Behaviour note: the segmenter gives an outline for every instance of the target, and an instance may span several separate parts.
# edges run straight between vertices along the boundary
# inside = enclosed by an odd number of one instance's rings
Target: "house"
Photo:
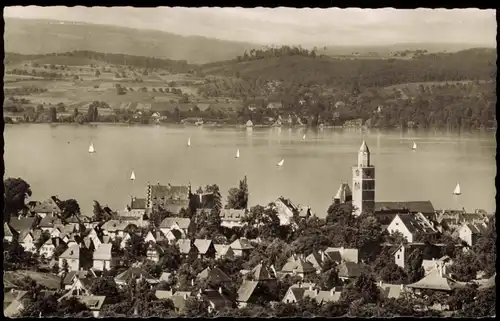
[[[305,296],[309,296],[316,301],[319,305],[329,302],[339,302],[342,294],[343,287],[335,287],[328,291],[314,290],[312,291],[314,292],[309,291],[305,292]]]
[[[61,238],[61,236],[67,235],[63,233],[62,232],[62,225],[57,225],[53,227],[51,231],[50,229],[50,237],[53,238]]]
[[[250,120],[248,120],[245,125],[247,128],[250,128],[254,126],[253,122]],[[253,109],[248,108],[251,110]]]
[[[62,269],[64,265],[64,261],[66,261],[68,265],[68,271],[79,271],[80,269],[81,264],[80,260],[81,258],[80,247],[77,245],[73,245],[69,247],[68,248],[68,249],[59,256],[59,265],[60,269]]]
[[[33,303],[33,296],[28,295],[28,291],[15,291],[12,295],[13,297],[11,303],[5,307],[5,300],[4,303],[4,315],[8,318],[12,318],[19,317],[23,309]],[[55,291],[41,291],[38,296],[42,299],[55,294]]]
[[[123,237],[120,241],[120,249],[125,249],[127,247],[128,243],[128,242],[131,238],[130,234],[128,233],[124,233]]]
[[[346,183],[341,183],[341,184],[333,200],[334,205],[335,204],[341,204],[352,201],[352,192],[348,184]]]
[[[18,237],[18,241],[20,245],[24,248],[24,250],[28,252],[35,253],[37,250],[36,246],[36,242],[40,239],[42,231],[38,229],[34,229],[36,230],[25,230],[20,233]]]
[[[149,260],[156,263],[159,262],[160,258],[163,253],[163,251],[161,247],[155,243],[151,242],[148,246],[146,255],[148,260]]]
[[[258,281],[248,280],[244,279],[238,290],[237,295],[236,301],[239,308],[241,308],[246,307],[249,303],[253,303],[258,299],[258,295],[254,295],[256,290],[259,283]]]
[[[163,241],[165,238],[165,237],[161,231],[162,230],[157,230],[159,231],[149,231],[145,238],[145,243],[151,242],[155,243]]]
[[[133,266],[118,275],[114,278],[116,284],[120,286],[123,286],[127,284],[133,279],[140,280],[138,279],[143,279],[150,284],[156,284],[160,282],[152,276],[145,270],[140,267]]]
[[[12,228],[10,226],[7,222],[4,222],[4,240],[8,242],[12,242],[14,238],[18,236],[18,233]]]
[[[172,275],[173,277],[172,273],[167,272],[163,272],[160,277],[159,281],[162,282],[168,282],[172,281]]]
[[[201,288],[197,296],[198,300],[203,300],[209,303],[208,312],[210,313],[216,311],[220,311],[233,308],[234,305],[232,300],[227,296],[223,292],[220,286],[218,290],[206,289],[202,291]]]
[[[240,238],[231,243],[230,246],[235,256],[240,256],[247,257],[249,254],[254,248],[250,243],[248,239],[244,238]]]
[[[294,214],[298,214],[299,210],[291,201],[282,197],[279,197],[274,203],[278,216],[280,220],[280,225],[289,225],[291,222],[292,217],[293,219]]]
[[[181,232],[184,238],[193,230],[194,226],[194,225],[191,220],[192,219],[187,218],[175,217],[166,217],[160,224],[160,229],[166,237],[170,230],[177,230]]]
[[[129,212],[131,212],[131,214],[135,216],[142,217],[145,215],[146,211],[146,198],[140,198],[132,197],[130,205]]]
[[[65,245],[64,241],[57,237],[55,238],[51,238],[49,239],[40,247],[39,252],[40,256],[44,256],[45,258],[49,258],[49,259],[53,257],[55,249],[60,245]]]
[[[308,255],[305,259],[308,262],[316,269],[317,273],[320,273],[323,267],[323,264],[326,258],[325,255],[324,251],[320,251],[318,252],[314,252]]]
[[[339,278],[344,281],[352,280],[353,279],[358,278],[361,274],[361,272],[359,264],[357,263],[347,261],[343,261],[338,265],[336,267],[338,274]]]
[[[207,267],[197,275],[196,279],[205,281],[209,284],[213,286],[218,286],[222,284],[227,284],[232,282],[229,276],[226,274],[220,269],[216,267]]]
[[[154,122],[159,122],[161,116],[159,112],[155,112],[151,115],[150,119]]]
[[[339,247],[341,248],[333,247],[328,247],[324,252],[324,253],[329,259],[339,263],[342,261],[357,263],[359,262],[359,249]]]
[[[79,301],[83,303],[88,307],[91,312],[93,316],[93,317],[98,318],[100,315],[102,307],[106,304],[106,296],[97,296],[92,295],[88,296],[78,296]]]
[[[381,224],[389,224],[394,218],[398,214],[403,213],[407,213],[411,214],[420,213],[426,217],[430,218],[434,217],[435,213],[434,207],[430,201],[406,201],[404,202],[375,202],[374,215]]]
[[[114,265],[114,263],[112,259],[112,244],[107,243],[109,244],[100,244],[97,248],[93,254],[93,269],[97,271],[109,271]]]
[[[473,246],[477,243],[477,241],[481,235],[485,233],[486,229],[486,225],[484,223],[480,224],[469,223],[465,223],[459,228],[458,232],[459,238],[472,247]]]
[[[97,277],[93,270],[92,269],[86,270],[82,270],[82,269],[78,271],[70,271],[68,272],[63,280],[63,286],[65,290],[67,290],[71,289],[74,283],[76,278],[81,279],[89,278],[90,279],[95,278]]]
[[[313,265],[305,260],[301,257],[298,258],[293,260],[288,261],[283,267],[281,271],[284,274],[295,275],[299,276],[303,278],[307,275],[313,274],[317,271],[316,270]]]
[[[121,238],[124,236],[124,232],[126,228],[130,225],[130,222],[126,221],[114,220],[110,220],[108,221],[102,225],[101,229],[102,229],[104,234],[107,235],[113,240],[118,237]]]
[[[214,258],[216,253],[216,251],[213,243],[211,240],[203,239],[195,239],[194,244],[198,250],[198,254],[200,258],[204,257],[209,258]]]
[[[230,246],[231,245],[215,244],[214,243],[215,253],[215,258],[218,259],[224,258],[233,259],[235,256],[234,252]]]
[[[15,217],[11,217],[9,223],[10,227],[18,234],[21,234],[22,231],[30,231],[34,226],[35,221],[34,217],[26,217],[18,216],[17,218]]]
[[[429,260],[425,258],[422,262],[422,266],[424,269],[425,276],[426,275],[430,273],[434,270],[438,268],[438,266],[442,266],[442,269],[443,267],[445,273],[448,273],[450,268],[453,263],[453,260],[448,256],[444,256],[436,260],[435,258]]]
[[[437,259],[442,257],[442,251],[440,246],[433,245],[429,245],[424,243],[409,243],[407,244],[402,244],[396,247],[392,250],[391,254],[394,255],[395,264],[401,267],[401,268],[405,268],[408,258],[413,251],[419,249],[422,251],[424,260],[428,260]]]
[[[397,214],[386,229],[391,234],[398,232],[402,234],[410,243],[416,242],[419,237],[426,235],[430,235],[438,233],[437,229],[433,225],[423,214],[419,213],[411,214]]]
[[[406,291],[404,284],[396,285],[398,284],[392,284],[384,283],[381,281],[376,285],[378,285],[382,299],[397,299],[401,298]]]
[[[156,185],[148,185],[147,189],[146,208],[147,208],[153,211],[157,211],[161,208],[169,212],[174,214],[178,214],[182,208],[188,208],[189,204],[190,196],[190,188],[187,186],[173,186],[169,184],[166,186],[160,185],[159,183]]]
[[[313,214],[311,209],[310,206],[302,205],[304,206],[298,206],[298,211],[299,211],[298,215],[301,219],[310,217],[316,214]]]
[[[43,219],[44,218],[48,215],[51,215],[56,216],[61,214],[61,210],[56,201],[55,197],[52,197],[47,200],[40,203],[38,203],[33,207],[32,211]]]
[[[65,298],[68,298],[74,296],[79,296],[83,295],[87,296],[92,294],[90,290],[93,282],[96,278],[93,278],[88,275],[84,275],[83,277],[79,277],[79,273],[76,273],[72,276],[70,285],[67,289],[67,291],[64,295],[59,298],[59,301]]]
[[[221,209],[219,215],[221,219],[221,226],[223,226],[229,228],[235,227],[239,227],[243,226],[243,218],[247,215],[247,211],[243,209]]]
[[[410,284],[405,287],[412,290],[414,293],[419,294],[423,290],[430,290],[449,293],[455,289],[464,287],[465,283],[460,282],[453,280],[445,274],[445,271],[439,265],[438,268],[422,278],[422,279],[414,283]]]
[[[184,237],[184,235],[182,231],[177,229],[172,229],[165,235],[165,239],[170,243],[176,243],[176,242]]]
[[[181,255],[186,256],[198,257],[198,252],[197,248],[191,240],[187,239],[179,239],[176,244],[179,248]]]
[[[299,283],[291,285],[288,289],[282,300],[283,303],[296,303],[301,301],[307,296],[313,298],[317,296],[317,292],[315,289],[316,285],[313,283],[305,283],[299,282]]]

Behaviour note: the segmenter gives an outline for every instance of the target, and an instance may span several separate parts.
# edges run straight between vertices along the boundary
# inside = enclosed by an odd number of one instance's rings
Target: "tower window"
[[[360,173],[358,169],[355,171],[356,176],[359,176],[359,172]]]

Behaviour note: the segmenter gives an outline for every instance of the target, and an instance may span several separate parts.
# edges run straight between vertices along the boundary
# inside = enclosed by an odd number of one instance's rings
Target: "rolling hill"
[[[320,84],[336,86],[350,86],[357,82],[359,86],[374,87],[381,87],[410,82],[481,80],[491,80],[496,78],[496,50],[479,48],[465,50],[454,53],[444,53],[430,54],[408,60],[392,59],[337,59],[325,56],[315,58],[306,56],[295,55],[252,60],[239,62],[235,60],[208,64],[202,66],[202,71],[207,74],[266,80],[277,80],[307,84]]]
[[[44,54],[58,52],[66,52],[82,50],[106,53],[126,54],[140,56],[177,60],[184,60],[190,63],[204,63],[232,59],[246,51],[260,46],[242,42],[234,42],[195,36],[186,37],[165,32],[150,30],[143,30],[104,25],[65,22],[61,23],[57,21],[6,18],[4,35],[5,51],[26,54]]]

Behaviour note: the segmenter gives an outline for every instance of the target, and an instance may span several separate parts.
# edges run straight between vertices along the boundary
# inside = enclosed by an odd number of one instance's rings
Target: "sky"
[[[120,7],[56,7],[17,6],[4,8],[4,17],[35,19],[48,19],[113,25],[143,29],[159,30],[186,36],[193,35],[226,40],[265,44],[340,45],[384,45],[404,43],[461,43],[496,46],[496,21],[495,10],[465,9],[421,9],[401,10],[389,8],[381,9],[342,9],[336,8],[322,9],[270,8],[192,8],[170,7],[146,8]]]

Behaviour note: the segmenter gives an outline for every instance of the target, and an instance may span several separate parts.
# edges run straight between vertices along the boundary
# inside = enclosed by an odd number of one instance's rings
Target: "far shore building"
[[[157,211],[161,209],[165,210],[173,214],[179,214],[180,210],[184,208],[186,210],[189,206],[190,196],[191,194],[189,186],[174,186],[169,184],[165,186],[158,183],[157,185],[147,185],[146,209],[149,209],[149,211]]]

